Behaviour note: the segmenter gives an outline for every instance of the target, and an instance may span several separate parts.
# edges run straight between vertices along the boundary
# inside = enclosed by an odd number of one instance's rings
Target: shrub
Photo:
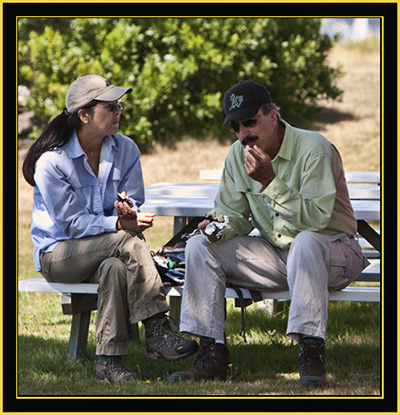
[[[27,109],[34,110],[44,125],[64,108],[64,98],[69,85],[79,76],[91,73],[102,75],[116,85],[131,86],[134,91],[123,98],[128,107],[120,122],[120,131],[134,139],[142,150],[149,149],[156,142],[164,143],[185,134],[198,135],[203,134],[220,135],[223,116],[222,102],[225,91],[238,81],[248,79],[261,83],[268,88],[274,101],[281,107],[283,117],[289,121],[304,116],[319,98],[337,98],[341,93],[335,83],[341,71],[327,65],[326,58],[333,42],[328,36],[320,33],[320,19],[303,18],[99,18],[46,19],[20,18],[18,22],[19,32],[19,83],[32,89]]]

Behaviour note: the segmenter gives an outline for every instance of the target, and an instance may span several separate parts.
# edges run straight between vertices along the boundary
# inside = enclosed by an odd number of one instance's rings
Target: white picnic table
[[[141,209],[144,212],[149,212],[154,213],[159,216],[169,216],[174,217],[174,234],[178,232],[187,222],[189,218],[205,216],[214,206],[214,199],[219,187],[219,183],[157,183],[145,188],[145,202]],[[357,221],[365,226],[367,221],[379,221],[381,216],[380,201],[380,192],[381,190],[379,185],[348,185],[351,202]],[[362,235],[374,246],[369,236]],[[380,235],[375,232],[375,236],[380,239]]]

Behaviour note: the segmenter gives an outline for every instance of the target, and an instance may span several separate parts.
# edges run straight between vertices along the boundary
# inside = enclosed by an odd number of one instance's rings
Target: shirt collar
[[[70,140],[63,146],[66,153],[68,157],[72,159],[80,157],[85,154],[80,144],[79,140],[75,131],[74,131],[72,136]],[[103,140],[103,145],[106,145],[111,151],[114,147],[118,149],[118,142],[115,136],[106,136]]]
[[[106,136],[103,140],[103,144],[107,145],[111,152],[114,148],[118,149],[118,141],[115,136],[116,135],[111,135],[113,136]]]
[[[294,137],[294,133],[293,129],[287,122],[283,121],[285,124],[285,132],[283,140],[280,148],[278,153],[276,157],[280,157],[287,160],[291,160],[292,155],[293,141]]]

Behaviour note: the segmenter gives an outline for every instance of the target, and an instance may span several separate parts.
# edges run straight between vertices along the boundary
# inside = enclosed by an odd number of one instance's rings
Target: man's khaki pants
[[[127,327],[128,321],[133,324],[169,309],[166,301],[164,288],[150,253],[142,235],[127,231],[119,231],[114,233],[108,233],[77,239],[66,240],[58,243],[52,252],[41,254],[42,275],[50,282],[72,283],[87,282],[94,282],[99,283],[98,296],[98,314],[96,331],[97,339],[97,346],[96,355],[127,355]]]
[[[261,237],[240,236],[213,246],[201,236],[190,239],[186,249],[186,272],[185,285],[182,302],[180,331],[218,339],[224,339],[224,322],[225,312],[224,295],[227,282],[240,287],[258,290],[290,290],[291,298],[287,334],[299,342],[299,336],[304,335],[316,336],[325,339],[329,290],[341,290],[357,278],[368,263],[362,253],[357,240],[348,238],[345,234],[327,235],[306,231],[300,233],[294,240],[289,250],[282,250],[273,246]]]

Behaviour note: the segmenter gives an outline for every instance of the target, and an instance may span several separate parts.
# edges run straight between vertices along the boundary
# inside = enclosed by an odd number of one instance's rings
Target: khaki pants
[[[164,288],[150,253],[142,235],[127,231],[119,231],[114,233],[108,233],[77,239],[66,240],[58,243],[52,252],[41,254],[42,274],[47,281],[64,283],[95,282],[99,284],[98,295],[98,314],[96,332],[98,346],[95,354],[102,355],[127,355],[127,327],[128,321],[133,324],[169,309],[166,301]]]
[[[182,302],[180,330],[201,336],[223,339],[225,311],[224,299],[226,282],[240,287],[258,290],[290,290],[291,300],[287,334],[298,342],[300,335],[316,336],[325,339],[329,290],[341,290],[358,277],[368,262],[365,258],[357,241],[349,238],[344,234],[327,235],[306,231],[297,236],[289,249],[283,250],[273,246],[261,237],[239,236],[217,245],[210,244],[201,235],[190,239],[186,249],[186,272],[185,285]]]

